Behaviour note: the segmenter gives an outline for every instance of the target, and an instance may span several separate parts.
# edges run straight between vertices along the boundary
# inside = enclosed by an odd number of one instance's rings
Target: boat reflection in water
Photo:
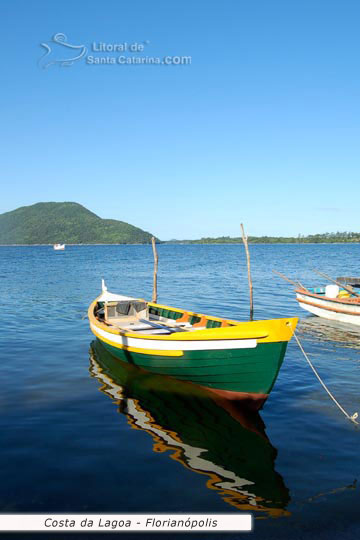
[[[298,335],[315,341],[324,342],[328,345],[332,342],[340,347],[355,349],[360,349],[360,327],[350,324],[329,320],[315,316],[309,316],[302,319],[297,330]]]
[[[102,385],[100,390],[116,401],[119,407],[119,412],[125,414],[131,427],[144,430],[154,438],[153,452],[172,452],[170,457],[195,472],[209,476],[207,487],[217,491],[227,503],[243,511],[258,512],[263,516],[277,517],[290,514],[285,508],[290,499],[288,490],[284,484],[282,477],[273,469],[277,451],[270,443],[265,433],[265,426],[258,413],[251,413],[240,409],[238,405],[217,397],[203,389],[191,384],[160,375],[155,375],[120,361],[108,353],[96,339],[90,346],[90,372]]]

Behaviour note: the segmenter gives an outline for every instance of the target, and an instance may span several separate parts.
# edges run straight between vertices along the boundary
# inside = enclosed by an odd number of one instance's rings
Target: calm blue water
[[[182,397],[176,386],[166,395],[161,380],[139,379],[136,374],[103,368],[100,362],[111,363],[111,359],[88,352],[93,341],[85,314],[90,301],[100,293],[101,277],[105,277],[109,290],[139,297],[151,298],[153,257],[150,246],[69,246],[65,252],[55,252],[49,247],[0,247],[1,318],[0,465],[0,508],[2,512],[106,512],[223,513],[254,509],[255,527],[252,538],[360,538],[359,489],[355,482],[360,476],[359,444],[360,431],[346,420],[326,395],[303,358],[294,340],[290,344],[276,384],[260,416],[267,428],[258,438],[227,412],[199,396]],[[360,328],[341,326],[308,315],[297,306],[291,286],[271,274],[273,268],[312,287],[322,282],[310,269],[317,268],[331,275],[359,275],[360,245],[252,245],[251,249],[255,319],[300,315],[299,337],[322,377],[348,412],[360,411]],[[248,292],[245,254],[241,245],[160,245],[159,252],[158,302],[235,319],[248,319]],[[195,448],[201,448],[206,470],[200,471],[193,458]],[[240,490],[238,481],[225,484],[233,476],[248,481]],[[127,400],[118,398],[122,390]]]

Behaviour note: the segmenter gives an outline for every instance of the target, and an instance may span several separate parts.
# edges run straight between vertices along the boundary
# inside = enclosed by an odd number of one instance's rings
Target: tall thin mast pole
[[[152,237],[152,244],[154,259],[154,264],[153,285],[153,289],[152,302],[157,302],[157,280],[158,260],[158,256],[156,248],[156,242],[154,237]]]
[[[242,237],[245,248],[247,260],[248,280],[249,286],[250,308],[250,321],[254,320],[253,319],[253,289],[251,276],[250,265],[250,257],[249,253],[247,237],[244,230],[243,224],[241,222],[242,236]]]

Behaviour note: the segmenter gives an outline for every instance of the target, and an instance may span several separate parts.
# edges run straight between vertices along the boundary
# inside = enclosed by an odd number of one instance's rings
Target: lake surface
[[[56,252],[50,247],[0,247],[1,319],[0,351],[1,359],[0,422],[0,512],[78,513],[219,513],[252,511],[255,519],[252,538],[267,539],[360,538],[359,455],[360,430],[350,423],[330,400],[311,371],[294,340],[289,344],[285,360],[274,388],[259,417],[251,418],[225,410],[200,392],[188,396],[181,382],[167,383],[160,377],[142,375],[117,363],[95,343],[85,318],[88,304],[99,294],[103,277],[111,291],[151,299],[153,264],[151,246],[68,246],[64,252]],[[311,270],[316,267],[332,276],[359,275],[360,245],[251,245],[255,319],[300,316],[298,334],[313,363],[338,400],[350,414],[360,410],[360,328],[336,324],[312,316],[298,307],[292,287],[271,273],[273,268],[309,286],[324,284]],[[248,320],[248,292],[246,260],[242,245],[159,245],[158,302],[239,320]],[[241,538],[242,534],[225,534],[224,538]],[[108,537],[93,533],[80,538]],[[163,532],[158,538],[171,537]]]

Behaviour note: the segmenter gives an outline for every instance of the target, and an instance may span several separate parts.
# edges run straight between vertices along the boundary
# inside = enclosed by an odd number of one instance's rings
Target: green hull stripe
[[[184,351],[182,358],[139,354],[118,349],[102,341],[103,346],[113,355],[120,360],[140,367],[152,373],[167,375],[181,380],[194,382],[203,386],[237,392],[243,392],[269,394],[274,384],[283,360],[288,342],[258,344],[255,349],[238,349],[223,351]]]

